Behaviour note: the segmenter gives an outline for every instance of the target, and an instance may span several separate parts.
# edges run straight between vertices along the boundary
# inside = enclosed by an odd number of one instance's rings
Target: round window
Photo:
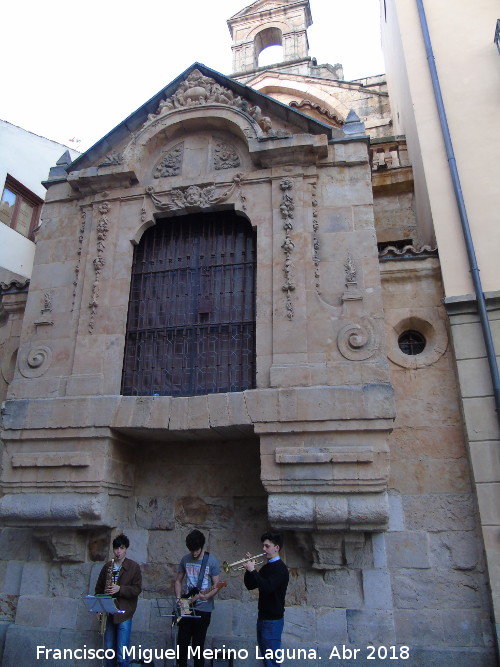
[[[406,330],[398,337],[398,344],[400,349],[404,354],[413,356],[422,353],[426,345],[426,339],[420,332],[413,330]]]

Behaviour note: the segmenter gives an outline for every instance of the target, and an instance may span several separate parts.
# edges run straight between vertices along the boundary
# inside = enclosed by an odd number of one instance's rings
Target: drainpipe
[[[433,87],[453,185],[456,200],[459,212],[466,249],[477,302],[478,311],[492,380],[496,411],[500,420],[500,377],[487,310],[485,297],[483,291],[464,200],[445,111],[426,18],[423,0],[416,0]]]

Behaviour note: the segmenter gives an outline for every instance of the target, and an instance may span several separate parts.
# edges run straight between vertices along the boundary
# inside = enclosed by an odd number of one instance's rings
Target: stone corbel
[[[121,188],[128,188],[138,183],[138,179],[134,169],[127,164],[110,164],[106,163],[102,166],[92,167],[69,173],[67,179],[68,182],[74,191],[84,194],[93,194],[101,192],[108,189]]]
[[[128,511],[128,503],[127,499],[112,496],[107,493],[94,494],[90,493],[16,493],[7,493],[0,498],[0,519],[3,525],[10,526],[30,526],[39,528],[43,534],[49,534],[64,527],[74,530],[75,528],[88,530],[101,528],[112,527],[120,523]],[[68,549],[65,545],[66,537],[55,537],[52,543],[53,553],[59,554]]]
[[[389,505],[387,491],[374,494],[366,493],[354,494],[340,493],[322,494],[300,493],[273,493],[268,496],[268,513],[270,524],[279,529],[312,532],[333,532],[360,531],[377,532],[387,529],[389,517]]]
[[[388,528],[389,506],[387,490],[390,473],[389,451],[387,437],[392,428],[392,419],[372,418],[367,424],[363,418],[363,404],[358,402],[353,394],[349,406],[344,406],[344,419],[296,422],[293,429],[276,423],[273,433],[267,425],[256,425],[255,430],[260,436],[261,456],[261,480],[268,494],[268,512],[270,524],[276,528],[311,533],[349,533],[378,532]],[[382,393],[374,391],[373,399],[377,395],[382,398]],[[349,418],[348,411],[352,411],[353,417]],[[337,391],[337,399],[341,402]]]
[[[388,449],[376,441],[371,444],[344,445],[339,443],[332,446],[295,445],[288,447],[275,447],[273,456],[267,456],[263,472],[264,483],[269,493],[290,494],[307,492],[313,494],[351,494],[376,494],[386,491],[389,472]],[[291,445],[295,438],[291,436]]]
[[[3,294],[2,299],[2,306],[5,311],[10,315],[15,314],[20,314],[24,313],[26,305],[28,295],[27,291],[25,292],[16,292]]]
[[[272,141],[263,141],[256,138],[248,138],[249,153],[257,166],[265,168],[298,162],[302,165],[312,165],[316,164],[318,160],[326,158],[328,154],[328,139],[327,135],[294,134],[293,136],[273,139]]]

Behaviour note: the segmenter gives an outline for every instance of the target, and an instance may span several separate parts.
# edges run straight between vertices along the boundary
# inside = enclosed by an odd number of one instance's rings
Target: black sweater
[[[289,577],[288,569],[281,559],[270,563],[266,563],[259,571],[245,572],[244,579],[245,586],[249,591],[258,588],[259,592],[258,611],[258,616],[260,620],[280,620],[284,616],[285,598]]]

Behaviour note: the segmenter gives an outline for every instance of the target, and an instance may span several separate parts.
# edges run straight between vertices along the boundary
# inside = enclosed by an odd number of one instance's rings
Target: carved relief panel
[[[152,169],[152,177],[156,182],[163,178],[182,177],[183,179],[198,178],[202,179],[207,172],[228,172],[234,169],[240,169],[244,163],[248,167],[248,161],[241,157],[245,152],[245,147],[240,145],[240,141],[232,135],[213,135],[203,132],[196,132],[185,136],[182,140],[164,148],[159,158],[157,156]]]

